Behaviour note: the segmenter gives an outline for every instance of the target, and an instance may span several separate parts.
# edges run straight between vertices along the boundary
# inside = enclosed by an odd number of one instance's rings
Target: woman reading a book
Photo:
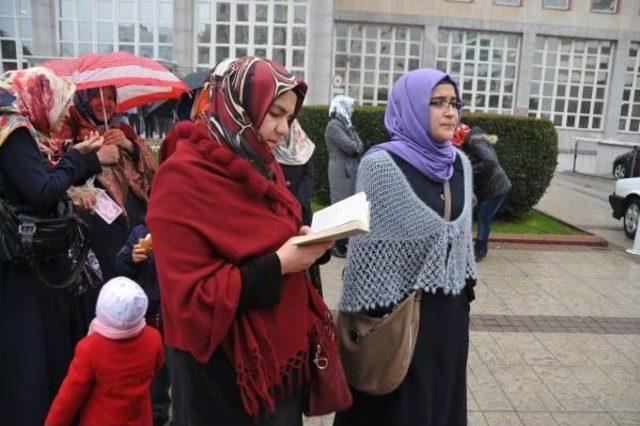
[[[470,164],[463,154],[452,146],[451,140],[460,116],[461,100],[457,87],[451,77],[437,70],[423,69],[406,73],[394,84],[384,120],[391,140],[370,149],[360,163],[357,180],[357,191],[365,191],[371,207],[371,231],[367,234],[351,238],[344,273],[344,284],[339,310],[347,314],[356,312],[379,318],[388,314],[405,299],[419,294],[419,323],[415,348],[403,380],[394,390],[382,395],[353,391],[354,406],[336,415],[335,425],[402,425],[409,424],[432,425],[467,424],[466,369],[469,338],[469,303],[473,300],[476,271],[471,234],[472,192]],[[393,366],[380,365],[380,373]]]
[[[300,205],[286,186],[282,171],[273,154],[274,148],[284,140],[305,96],[307,85],[278,63],[247,57],[222,62],[213,70],[196,101],[196,122],[179,122],[167,137],[179,140],[174,153],[164,161],[156,176],[147,220],[152,233],[159,278],[176,425],[221,424],[302,425],[302,386],[307,377],[311,335],[320,338],[326,350],[335,353],[337,345],[328,309],[304,272],[333,242],[297,247],[289,239],[309,231],[302,224]]]

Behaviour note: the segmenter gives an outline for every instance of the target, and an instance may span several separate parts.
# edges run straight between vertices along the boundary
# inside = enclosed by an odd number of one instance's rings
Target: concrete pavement
[[[621,224],[613,219],[606,199],[614,182],[588,180],[579,176],[559,175],[536,208],[603,237],[613,245],[609,249],[596,248],[506,244],[492,247],[487,258],[479,266],[480,279],[476,291],[477,298],[471,309],[471,338],[468,367],[468,404],[470,425],[640,425],[640,257],[627,254],[622,250],[633,243],[624,236]],[[322,268],[325,297],[331,308],[335,308],[339,295],[343,261],[335,258]],[[330,425],[332,416],[305,420],[305,425]]]
[[[500,249],[493,249],[479,268],[481,278],[477,286],[477,299],[472,305],[472,326],[468,368],[469,425],[590,425],[640,424],[640,262],[635,262],[620,250],[556,247],[529,249],[524,245],[502,245]],[[338,301],[343,261],[335,258],[322,268],[326,301],[334,309]],[[331,424],[331,416],[306,420],[305,425],[323,426]]]
[[[617,220],[612,217],[612,211],[607,198],[613,191],[615,181],[598,177],[590,177],[582,175],[566,173],[556,173],[548,189],[535,208],[544,213],[557,218],[572,225],[603,238],[616,247],[627,249],[632,246],[633,241],[627,238],[624,233],[621,220]]]

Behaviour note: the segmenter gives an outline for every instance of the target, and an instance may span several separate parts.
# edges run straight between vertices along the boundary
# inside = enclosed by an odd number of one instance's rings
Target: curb
[[[545,235],[523,234],[491,233],[488,241],[495,243],[507,243],[530,244],[563,245],[598,247],[604,248],[609,247],[608,242],[603,238],[593,235]],[[475,239],[476,234],[475,231],[473,234]]]

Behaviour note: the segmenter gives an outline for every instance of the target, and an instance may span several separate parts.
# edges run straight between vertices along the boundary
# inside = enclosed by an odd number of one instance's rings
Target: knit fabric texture
[[[89,333],[96,332],[107,338],[117,340],[130,338],[139,334],[146,324],[145,319],[148,303],[148,299],[142,288],[135,282],[128,278],[120,276],[110,280],[101,287],[96,306],[96,316],[90,324]]]
[[[358,312],[397,304],[415,289],[422,289],[426,292],[435,292],[439,287],[446,294],[459,294],[465,286],[467,279],[477,279],[471,231],[472,219],[472,173],[469,160],[459,150],[464,172],[464,208],[459,217],[449,223],[423,203],[413,190],[400,169],[387,152],[379,151],[365,156],[359,167],[356,188],[357,192],[364,191],[370,203],[370,232],[350,239],[343,279],[343,288],[339,308],[343,312]]]

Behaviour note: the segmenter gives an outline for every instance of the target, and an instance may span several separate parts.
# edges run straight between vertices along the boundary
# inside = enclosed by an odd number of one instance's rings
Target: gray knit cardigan
[[[351,238],[343,279],[343,289],[338,309],[344,312],[356,312],[394,305],[404,299],[413,289],[422,289],[427,292],[435,292],[439,287],[447,294],[460,294],[468,278],[477,279],[471,232],[472,218],[472,173],[470,163],[464,154],[457,151],[462,160],[464,176],[464,207],[459,217],[448,222],[421,201],[389,154],[382,150],[364,157],[359,167],[356,188],[366,193],[371,209],[370,233]]]

